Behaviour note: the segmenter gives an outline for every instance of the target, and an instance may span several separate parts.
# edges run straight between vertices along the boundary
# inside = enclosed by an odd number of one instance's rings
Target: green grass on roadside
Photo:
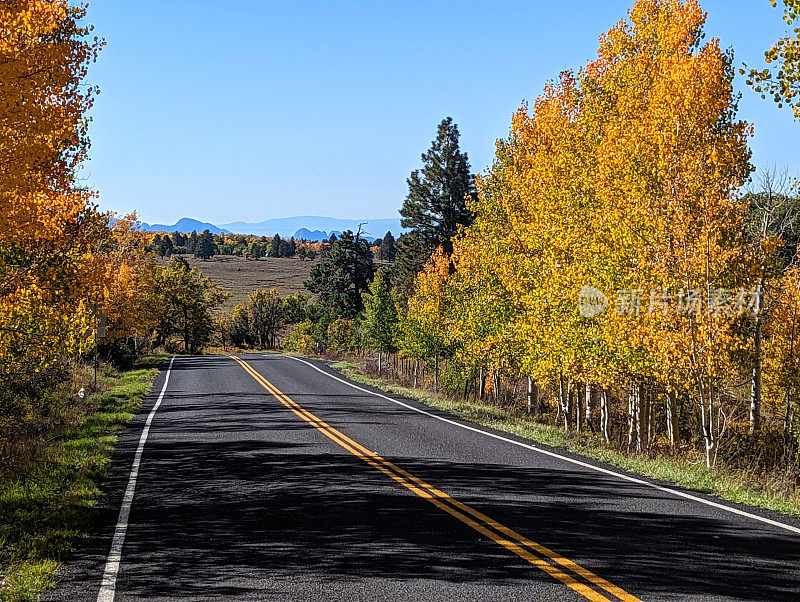
[[[748,474],[724,469],[708,470],[703,462],[693,462],[681,456],[663,456],[655,457],[626,453],[607,446],[595,437],[564,432],[563,428],[539,423],[526,415],[483,402],[456,400],[426,391],[401,386],[387,380],[366,375],[357,363],[341,361],[332,366],[352,380],[378,388],[390,393],[416,399],[429,406],[449,412],[461,418],[489,427],[610,464],[631,472],[678,485],[685,488],[717,496],[723,499],[793,515],[800,516],[800,498],[797,493],[791,494],[770,491],[762,482]]]
[[[30,468],[24,478],[10,479],[0,483],[0,601],[34,600],[40,592],[54,584],[60,561],[71,548],[76,539],[86,534],[91,522],[91,511],[100,493],[98,483],[107,474],[118,431],[133,417],[143,398],[150,390],[162,357],[152,357],[133,370],[123,373],[103,374],[99,381],[101,392],[95,394],[93,409],[85,415],[83,421],[58,438]]]

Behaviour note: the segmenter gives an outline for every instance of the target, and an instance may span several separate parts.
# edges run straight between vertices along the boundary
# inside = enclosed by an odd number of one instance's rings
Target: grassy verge
[[[376,387],[390,393],[412,398],[432,407],[447,411],[463,419],[551,446],[564,449],[579,455],[601,461],[641,475],[671,483],[691,490],[714,495],[726,500],[776,511],[800,517],[800,494],[772,489],[762,479],[746,473],[722,469],[708,470],[702,462],[693,462],[681,456],[660,456],[654,457],[627,453],[607,446],[591,435],[567,434],[559,427],[538,423],[524,414],[481,402],[457,400],[423,390],[404,387],[390,381],[365,374],[359,364],[342,360],[332,366],[352,380]]]
[[[124,373],[106,371],[99,379],[100,392],[90,397],[90,409],[77,424],[63,433],[43,451],[23,477],[0,482],[0,601],[33,600],[41,591],[53,585],[61,560],[77,538],[85,535],[91,523],[91,509],[100,494],[98,483],[107,474],[118,431],[133,417],[158,372],[157,366],[163,358],[153,356],[135,369]]]

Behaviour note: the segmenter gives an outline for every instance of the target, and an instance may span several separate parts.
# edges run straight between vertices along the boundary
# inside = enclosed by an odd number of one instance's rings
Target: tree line
[[[409,193],[400,212],[407,232],[398,239],[396,264],[376,271],[367,246],[349,233],[314,270],[307,287],[318,296],[308,319],[295,325],[286,345],[301,350],[362,352],[368,348],[392,356],[392,368],[407,377],[425,372],[436,389],[523,406],[542,420],[561,424],[567,431],[593,431],[606,443],[637,452],[672,449],[672,453],[699,454],[706,464],[798,470],[800,437],[797,413],[800,406],[800,269],[797,252],[800,214],[796,185],[776,170],[754,174],[748,142],[753,127],[737,118],[731,53],[704,38],[705,15],[696,1],[638,0],[626,19],[602,36],[597,58],[576,72],[565,72],[533,102],[514,113],[508,138],[498,141],[494,164],[480,177],[471,176],[467,155],[458,149],[458,129],[450,118],[442,121],[432,145],[408,180]]]
[[[174,255],[192,255],[205,261],[216,255],[229,255],[255,259],[266,257],[287,258],[297,257],[302,260],[315,260],[318,256],[322,256],[337,238],[335,233],[326,241],[318,241],[296,240],[292,237],[286,240],[276,233],[273,237],[221,234],[213,234],[207,229],[201,233],[193,231],[189,236],[177,231],[172,233],[156,233],[147,245],[147,249],[162,258],[168,258]],[[375,239],[371,244],[371,250],[377,259],[390,262],[395,260],[396,252],[395,239],[390,230],[381,238]]]
[[[398,323],[396,346],[402,354],[433,364],[446,357],[458,373],[459,387],[473,379],[482,396],[488,385],[497,396],[499,379],[528,381],[535,412],[545,413],[569,430],[593,429],[606,441],[641,452],[660,447],[700,451],[708,467],[718,462],[797,467],[800,432],[796,417],[800,401],[800,304],[800,269],[797,252],[800,212],[796,188],[775,170],[753,177],[748,141],[753,127],[737,118],[731,54],[720,49],[717,39],[703,43],[705,15],[696,2],[639,0],[625,20],[602,36],[597,58],[576,72],[563,72],[531,106],[524,106],[513,116],[509,138],[499,141],[493,166],[476,181],[476,195],[465,194],[474,222],[440,245],[417,276]],[[408,181],[412,196],[419,179]]]
[[[476,178],[459,143],[459,129],[450,117],[442,121],[419,169],[411,173],[401,213],[404,233],[371,243],[352,231],[319,243],[253,236],[140,232],[134,215],[116,221],[95,206],[95,197],[75,176],[88,150],[87,117],[96,90],[83,84],[87,68],[102,47],[80,23],[85,11],[61,1],[29,0],[8,4],[2,17],[11,34],[0,41],[0,78],[13,109],[0,112],[3,169],[0,178],[0,422],[19,441],[41,429],[52,409],[43,393],[56,380],[67,378],[68,365],[96,351],[122,367],[153,346],[198,353],[211,342],[242,347],[282,347],[308,353],[377,351],[378,366],[442,391],[523,406],[541,419],[574,431],[593,431],[608,444],[641,452],[663,449],[702,456],[707,464],[798,467],[800,384],[800,270],[797,253],[800,213],[796,186],[775,170],[754,176],[748,142],[753,127],[737,118],[731,54],[703,37],[704,14],[695,0],[637,0],[627,18],[601,37],[597,59],[547,85],[540,96],[514,113],[508,137],[497,142],[493,166]],[[230,315],[219,313],[226,294],[184,260],[184,253],[207,259],[220,254],[314,259],[305,293],[282,297],[275,291],[256,291]],[[9,458],[11,436],[2,436],[0,458]],[[26,16],[32,6],[39,16],[32,22]],[[105,337],[94,341],[103,320]]]

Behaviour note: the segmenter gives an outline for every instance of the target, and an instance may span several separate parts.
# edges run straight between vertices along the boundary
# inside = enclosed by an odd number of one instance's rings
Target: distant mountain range
[[[363,237],[369,239],[383,237],[387,231],[391,231],[396,238],[403,230],[399,218],[363,220],[313,216],[292,217],[269,219],[258,223],[242,222],[235,222],[217,225],[185,217],[172,225],[142,223],[142,230],[154,232],[173,232],[190,233],[194,230],[201,232],[207,229],[213,234],[231,233],[264,236],[274,236],[276,233],[285,238],[293,237],[316,241],[329,239],[331,233],[339,234],[346,230],[357,231],[360,224]]]
[[[158,224],[148,224],[142,221],[141,226],[143,230],[153,232],[173,232],[177,231],[185,234],[189,234],[193,231],[202,232],[207,229],[214,234],[232,233],[230,231],[220,228],[213,224],[189,218],[182,218],[172,225]]]

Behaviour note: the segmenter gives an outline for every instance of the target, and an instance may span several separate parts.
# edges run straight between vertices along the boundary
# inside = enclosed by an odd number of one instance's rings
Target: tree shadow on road
[[[147,445],[124,551],[120,581],[127,595],[145,597],[184,597],[303,598],[315,587],[321,598],[335,597],[345,583],[390,581],[406,593],[418,581],[483,588],[502,587],[522,598],[558,582],[409,491],[323,437],[284,408],[264,405],[262,392],[193,396],[170,390],[159,423]],[[757,524],[731,520],[728,514],[694,516],[693,504],[601,474],[495,464],[448,462],[397,457],[387,459],[535,541],[553,549],[634,594],[647,599],[710,598],[723,597],[740,600],[796,600],[800,589],[800,537]],[[68,573],[72,588],[96,593],[118,506],[109,503],[99,510],[99,530],[78,553],[75,563],[83,568]],[[216,411],[225,404],[235,404],[236,412]],[[47,598],[59,600],[65,590],[55,590]],[[170,404],[170,396],[181,397],[181,405]],[[195,405],[207,409],[199,420]],[[120,478],[115,486],[120,493],[125,484]]]

